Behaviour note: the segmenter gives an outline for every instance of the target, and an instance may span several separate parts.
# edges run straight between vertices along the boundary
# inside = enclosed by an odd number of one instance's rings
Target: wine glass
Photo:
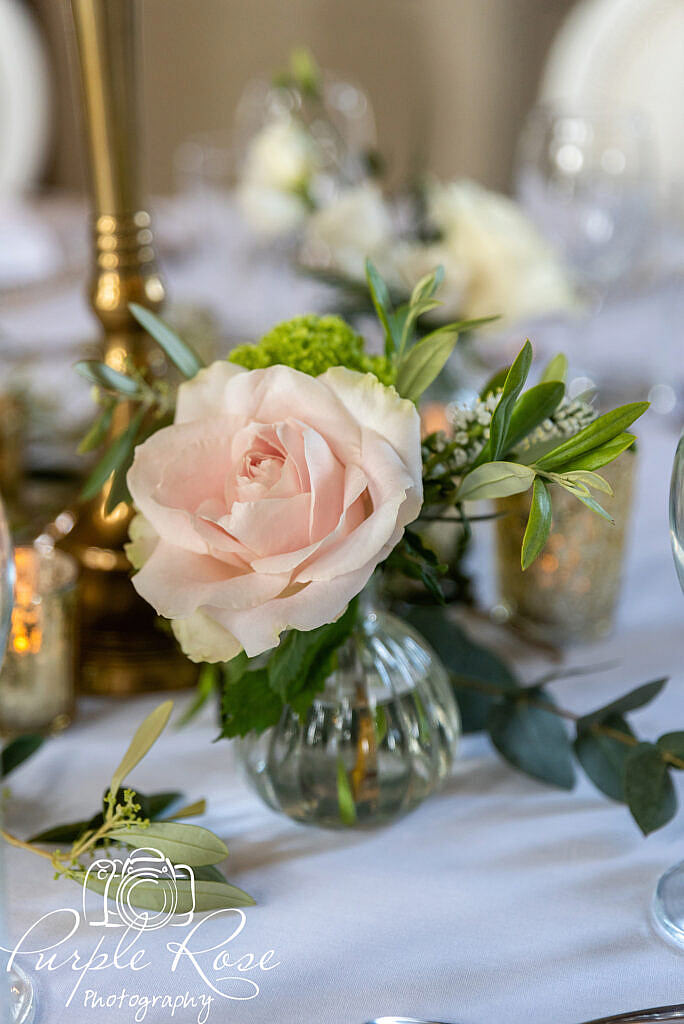
[[[32,984],[23,971],[15,966],[6,973],[3,963],[2,973],[7,975],[7,983],[0,981],[0,1021],[4,1024],[29,1024],[35,1014],[35,998]],[[0,497],[0,669],[3,661],[11,619],[11,610],[13,594],[14,567],[9,529],[2,502]],[[0,886],[2,886],[2,866],[4,843],[0,839]],[[0,944],[3,936],[0,928]],[[2,808],[0,804],[0,824]]]
[[[652,907],[655,924],[665,938],[680,948],[684,948],[684,860],[667,870],[657,884]],[[673,553],[680,584],[684,591],[684,432],[679,441],[675,456],[671,481],[669,514],[670,512],[670,534]]]
[[[580,285],[599,292],[643,266],[644,257],[653,238],[656,194],[654,159],[655,146],[648,117],[638,112],[613,110],[578,111],[551,104],[537,107],[529,115],[520,137],[517,150],[515,180],[518,197],[540,230],[559,251],[575,274]]]

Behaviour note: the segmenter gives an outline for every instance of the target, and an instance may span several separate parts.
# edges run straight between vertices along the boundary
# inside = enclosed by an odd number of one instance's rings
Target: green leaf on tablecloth
[[[157,850],[174,863],[184,863],[192,867],[218,863],[227,857],[228,853],[225,843],[207,829],[197,825],[172,822],[155,822],[144,828],[133,825],[129,827],[111,830],[110,837],[113,841],[136,848],[151,848]]]
[[[235,671],[232,676],[225,676],[221,708],[222,729],[220,736],[226,738],[243,737],[253,731],[258,734],[277,724],[283,711],[283,702],[279,695],[275,693],[269,684],[267,668],[263,667],[259,669],[245,670],[241,674]]]
[[[228,909],[255,905],[253,898],[243,891],[227,882],[195,880],[194,885],[189,879],[178,878],[168,882],[163,879],[137,880],[134,887],[127,885],[125,898],[131,905],[144,910],[162,912],[175,903],[174,914],[185,914],[194,911],[198,913],[218,909]],[[75,878],[89,889],[100,894],[107,893],[111,899],[116,900],[119,889],[131,876],[98,877],[97,872]]]
[[[5,778],[25,761],[35,754],[44,742],[44,737],[36,734],[23,734],[8,742],[0,753],[0,778]]]
[[[553,414],[564,396],[565,388],[563,384],[557,381],[550,381],[537,384],[522,393],[515,403],[501,448],[502,454],[508,453],[512,450],[537,427]]]
[[[330,671],[330,657],[352,633],[358,618],[358,598],[353,598],[343,615],[335,622],[327,624],[310,631],[291,630],[269,657],[267,667],[269,685],[284,703],[292,703],[303,690],[318,692],[323,686]]]
[[[357,816],[355,803],[351,787],[342,757],[338,755],[337,766],[337,783],[338,805],[340,820],[345,826],[354,826],[357,822]]]
[[[647,835],[668,823],[675,814],[677,807],[677,799],[667,763],[663,759],[662,752],[653,743],[643,742],[631,748],[625,763],[624,787],[625,799],[636,822],[643,833]]]
[[[660,750],[677,758],[684,760],[684,731],[673,731],[665,734],[658,738],[657,745]],[[679,766],[671,766],[679,769]]]
[[[624,742],[598,731],[579,727],[574,743],[574,749],[578,760],[587,775],[598,789],[611,799],[621,802],[625,801],[624,786],[625,764],[632,747]],[[601,725],[631,737],[634,735],[626,720],[621,715],[611,715],[602,721]]]
[[[171,361],[187,379],[193,378],[204,365],[201,359],[194,349],[179,337],[164,321],[151,311],[136,303],[129,303],[129,310],[140,324],[160,346]]]
[[[649,408],[649,402],[634,402],[619,407],[597,418],[576,434],[541,457],[537,462],[538,468],[546,470],[555,470],[614,439],[623,432]]]
[[[494,461],[480,465],[465,476],[456,495],[457,502],[468,501],[491,500],[508,496],[526,491],[532,486],[536,475],[532,468],[518,463],[503,461]]]
[[[140,408],[132,418],[125,430],[116,438],[89,475],[80,493],[81,500],[86,501],[95,497],[113,473],[131,457],[138,431],[145,413],[145,408]]]
[[[604,444],[559,466],[557,471],[563,473],[568,471],[583,470],[595,471],[612,462],[633,445],[637,438],[634,434],[623,432]]]
[[[89,819],[62,824],[43,831],[31,838],[28,842],[36,842],[53,844],[72,843],[79,839],[87,831],[94,831],[100,828],[105,820],[103,811],[107,808],[106,798],[108,790],[103,801],[103,810],[99,811]],[[181,799],[182,793],[175,791],[163,792],[147,795],[139,791],[134,791],[133,800],[140,805],[140,817],[152,820],[160,818],[168,808]],[[116,799],[116,803],[124,803],[124,790],[120,787]],[[104,839],[99,845],[105,845]]]
[[[540,380],[541,382],[558,381],[565,383],[568,369],[568,359],[563,353],[559,353],[552,358],[543,371]]]
[[[535,689],[524,692],[524,696],[505,698],[491,707],[488,718],[488,731],[494,746],[507,761],[530,776],[566,789],[574,788],[575,776],[571,744],[566,730],[560,718],[547,708],[538,706],[538,702],[551,703],[550,698]]]
[[[667,678],[663,678],[638,686],[621,697],[598,709],[581,717],[578,721],[577,726],[579,730],[586,731],[593,725],[604,721],[614,715],[621,715],[638,709],[648,704],[660,694],[667,682]]]
[[[519,683],[511,667],[492,650],[476,643],[453,619],[453,614],[446,608],[412,607],[407,613],[406,618],[424,637],[437,653],[449,673],[461,716],[463,733],[471,733],[481,731],[486,728],[488,715],[492,705],[501,699],[498,693],[490,694],[478,691],[475,687],[480,683],[501,689],[515,690],[519,688]]]
[[[132,770],[145,756],[164,730],[173,708],[173,702],[169,700],[159,705],[145,718],[136,731],[127,750],[112,777],[109,790],[116,793]]]
[[[536,477],[534,482],[532,499],[529,516],[523,539],[521,551],[521,566],[524,571],[534,562],[546,544],[550,532],[552,521],[552,504],[548,486],[542,478]]]
[[[141,396],[141,391],[140,383],[133,378],[109,366],[103,362],[95,360],[81,360],[74,365],[74,369],[85,379],[107,391],[111,391],[128,398]]]

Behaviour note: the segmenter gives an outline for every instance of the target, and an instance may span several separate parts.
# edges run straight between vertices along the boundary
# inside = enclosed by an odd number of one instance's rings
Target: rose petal
[[[190,380],[182,383],[178,389],[175,417],[175,424],[207,419],[215,415],[221,416],[232,411],[229,404],[225,400],[226,391],[232,380],[237,376],[249,372],[244,368],[235,364],[220,360],[201,370]]]
[[[165,618],[186,618],[204,605],[212,605],[225,608],[250,608],[273,598],[289,584],[288,575],[262,575],[251,572],[238,574],[234,568],[211,556],[197,554],[181,549],[161,540],[144,566],[132,579],[135,590]]]
[[[191,661],[216,663],[229,661],[242,651],[242,644],[216,621],[200,610],[186,618],[173,620],[171,624],[172,630],[184,653]]]
[[[228,514],[219,520],[219,524],[226,532],[259,557],[263,557],[278,553],[297,550],[309,544],[309,523],[311,496],[307,494],[298,494],[289,498],[279,499],[274,498],[253,502],[235,502]]]

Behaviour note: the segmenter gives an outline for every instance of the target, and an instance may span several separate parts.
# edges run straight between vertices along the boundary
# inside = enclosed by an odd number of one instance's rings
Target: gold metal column
[[[127,309],[132,301],[157,310],[164,300],[164,288],[156,267],[150,216],[143,208],[140,189],[139,96],[137,48],[139,41],[137,11],[140,0],[70,0],[84,105],[93,208],[94,273],[89,294],[93,309],[104,329],[104,359],[114,368],[123,369],[129,359],[143,365],[150,342]],[[63,543],[78,559],[82,567],[82,690],[104,694],[126,694],[191,685],[197,669],[179,654],[170,635],[160,629],[153,610],[137,596],[130,581],[130,567],[122,551],[132,510],[121,504],[108,516],[104,510],[107,486],[99,497],[81,509],[76,524]],[[117,435],[126,425],[130,413],[122,406],[112,432]]]

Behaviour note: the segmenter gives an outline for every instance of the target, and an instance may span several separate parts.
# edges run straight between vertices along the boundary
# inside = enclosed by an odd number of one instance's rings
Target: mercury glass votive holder
[[[628,451],[619,459],[599,471],[613,488],[613,496],[598,494],[598,500],[615,521],[614,526],[556,485],[553,489],[553,521],[548,541],[538,559],[523,573],[520,562],[520,552],[530,507],[531,492],[500,499],[496,510],[506,513],[496,524],[499,602],[494,611],[498,618],[510,622],[531,638],[557,646],[600,639],[611,631],[621,583],[626,537],[629,525],[637,456]]]
[[[60,550],[27,546],[15,548],[14,602],[5,660],[0,673],[0,733],[10,735],[26,732],[55,732],[67,727],[73,717],[76,670],[77,565],[73,558]]]

